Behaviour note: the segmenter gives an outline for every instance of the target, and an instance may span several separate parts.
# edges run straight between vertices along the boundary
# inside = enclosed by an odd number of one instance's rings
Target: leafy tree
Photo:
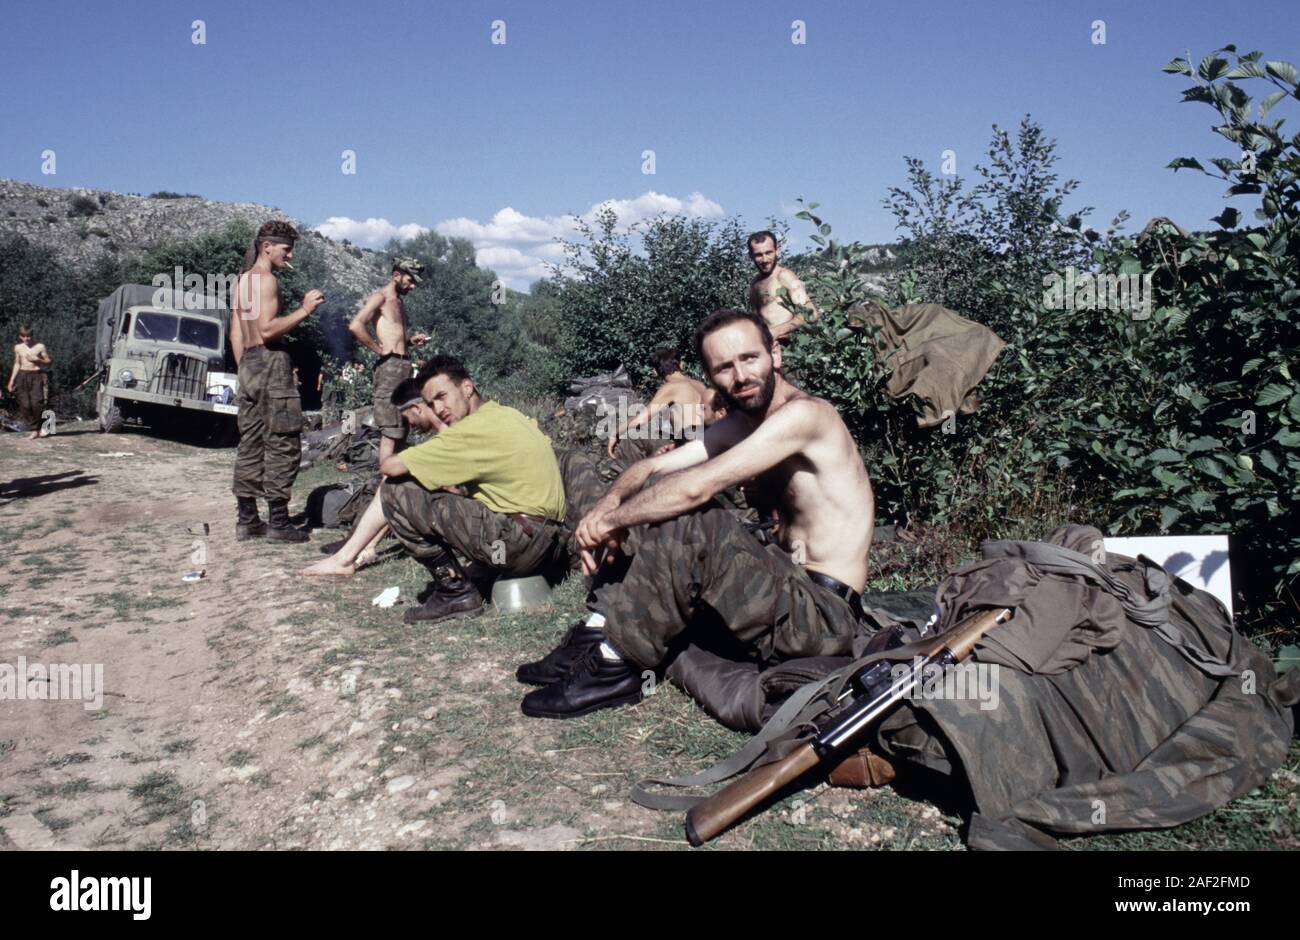
[[[578,220],[579,240],[563,243],[566,259],[551,278],[559,310],[558,351],[565,370],[570,376],[610,371],[622,363],[635,380],[647,385],[654,379],[647,357],[657,347],[674,346],[691,356],[694,328],[714,308],[743,306],[752,270],[745,245],[746,232],[737,218],[718,221],[663,215],[620,232],[616,210],[608,208],[599,211],[593,223]],[[634,250],[633,239],[639,235],[641,252]]]
[[[464,238],[449,238],[431,230],[406,240],[393,240],[376,260],[377,268],[387,277],[393,257],[409,255],[425,265],[424,283],[404,299],[412,330],[427,332],[432,340],[420,355],[451,354],[463,360],[477,380],[488,384],[523,368],[525,347],[515,307],[506,302],[506,291],[492,271],[477,267],[473,244]]]

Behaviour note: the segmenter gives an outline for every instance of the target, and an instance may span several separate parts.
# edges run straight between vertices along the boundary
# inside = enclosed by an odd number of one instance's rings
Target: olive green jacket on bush
[[[873,325],[876,329],[876,341],[882,359],[890,369],[885,390],[894,399],[913,393],[920,399],[922,410],[917,422],[919,427],[932,427],[957,414],[967,415],[975,412],[978,402],[975,390],[1006,343],[991,330],[938,304],[907,304],[890,310],[874,302],[851,308],[847,318],[850,326]]]

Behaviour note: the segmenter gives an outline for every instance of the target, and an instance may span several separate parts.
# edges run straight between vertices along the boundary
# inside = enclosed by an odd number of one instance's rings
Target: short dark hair
[[[726,326],[742,321],[751,323],[758,329],[765,349],[770,349],[774,340],[767,322],[753,312],[731,308],[713,310],[698,326],[694,335],[694,344],[696,355],[702,367],[708,369],[702,349],[704,339],[712,333]]]
[[[778,245],[778,241],[776,236],[771,230],[761,230],[748,236],[747,243],[747,247],[751,252],[754,245],[758,242],[770,239],[773,243],[774,247]]]
[[[452,382],[457,383],[470,379],[470,375],[462,362],[455,357],[444,355],[438,355],[430,358],[419,370],[416,377],[421,387],[431,379],[439,375],[446,375]]]
[[[655,350],[650,356],[649,362],[660,378],[665,378],[669,375],[680,370],[680,354],[677,349],[670,347],[664,347]]]
[[[422,391],[423,383],[415,378],[409,378],[399,383],[390,396],[391,403],[399,408],[417,399],[422,399]]]

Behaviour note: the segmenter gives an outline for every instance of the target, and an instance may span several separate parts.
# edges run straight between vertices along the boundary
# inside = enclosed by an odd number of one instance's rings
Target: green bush
[[[71,200],[68,212],[68,217],[87,217],[92,216],[100,212],[101,208],[98,202],[89,196],[80,195],[75,197]]]
[[[1240,150],[1236,156],[1210,159],[1213,172],[1193,158],[1177,158],[1170,167],[1206,172],[1227,182],[1229,197],[1259,197],[1253,225],[1242,225],[1241,211],[1231,207],[1215,218],[1218,231],[1188,234],[1166,220],[1155,220],[1137,237],[1119,234],[1123,214],[1104,235],[1083,226],[1086,208],[1067,214],[1063,204],[1077,184],[1056,182],[1054,144],[1027,118],[1014,139],[997,128],[977,186],[934,177],[916,160],[908,160],[909,189],[892,188],[887,202],[905,235],[893,302],[938,301],[994,329],[1008,344],[980,387],[982,407],[947,434],[915,427],[913,402],[887,400],[869,331],[854,329],[847,312],[861,300],[861,247],[837,244],[811,204],[799,217],[819,227],[805,280],[824,317],[801,330],[789,357],[808,387],[835,402],[865,448],[883,517],[945,523],[967,533],[1006,534],[1039,514],[1091,523],[1110,533],[1233,533],[1234,583],[1253,631],[1267,622],[1270,636],[1294,640],[1299,611],[1293,594],[1300,561],[1297,483],[1300,460],[1300,393],[1294,372],[1300,351],[1300,272],[1295,251],[1300,135],[1283,138],[1273,107],[1299,97],[1294,67],[1228,46],[1193,64],[1176,58],[1165,70],[1195,78],[1183,99],[1211,104],[1220,115],[1214,130]],[[1149,308],[1062,309],[1049,295],[1047,279],[1072,269],[1081,274],[1138,275],[1150,283]],[[1274,90],[1256,104],[1237,81],[1268,82]]]
[[[616,211],[606,208],[598,213],[593,226],[580,221],[580,240],[563,244],[566,260],[552,279],[558,322],[552,321],[562,375],[571,376],[607,372],[623,364],[636,382],[646,384],[654,378],[647,358],[656,347],[675,346],[690,356],[695,327],[713,308],[743,306],[753,269],[746,252],[746,232],[738,219],[716,221],[664,215],[620,233]],[[640,235],[642,254],[633,250],[633,238]]]

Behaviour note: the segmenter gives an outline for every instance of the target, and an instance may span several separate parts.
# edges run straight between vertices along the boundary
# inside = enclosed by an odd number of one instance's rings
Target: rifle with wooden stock
[[[977,613],[936,638],[922,650],[901,675],[880,692],[881,677],[892,677],[894,664],[882,659],[865,667],[849,681],[836,704],[818,722],[815,736],[781,760],[756,768],[689,810],[685,824],[687,840],[696,847],[714,838],[748,812],[823,763],[848,753],[843,749],[866,728],[907,697],[921,683],[925,669],[932,666],[947,667],[965,658],[988,631],[1011,617],[1011,609],[1001,608]]]

